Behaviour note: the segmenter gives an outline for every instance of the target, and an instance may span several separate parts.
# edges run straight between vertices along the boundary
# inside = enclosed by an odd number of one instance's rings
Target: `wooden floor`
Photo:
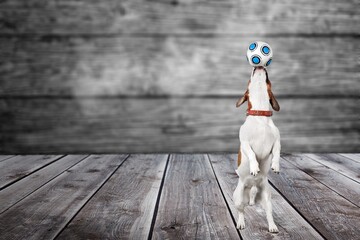
[[[134,154],[126,155],[34,155],[0,156],[0,239],[7,239],[223,239],[360,239],[360,154],[282,154],[280,174],[269,173],[270,184],[272,188],[274,218],[280,230],[278,234],[269,234],[264,211],[258,205],[247,207],[245,216],[247,227],[239,232],[235,226],[237,215],[233,205],[232,194],[237,182],[237,176],[234,171],[236,154]]]

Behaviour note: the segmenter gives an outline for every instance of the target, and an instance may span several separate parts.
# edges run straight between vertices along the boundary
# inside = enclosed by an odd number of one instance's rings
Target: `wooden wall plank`
[[[0,38],[0,44],[5,46],[0,49],[0,72],[2,79],[0,86],[0,93],[3,97],[24,96],[183,96],[238,96],[245,91],[252,67],[246,62],[245,56],[247,45],[257,37],[248,36],[244,37],[213,37],[208,38],[198,37],[152,37],[78,38],[74,37],[56,38]],[[356,54],[351,54],[358,46],[358,39],[338,37],[326,38],[286,37],[267,37],[263,39],[268,41],[274,50],[274,61],[269,70],[269,77],[273,84],[273,92],[278,96],[329,97],[333,98],[340,97],[358,96],[360,89],[358,78],[359,65]]]
[[[55,0],[41,1],[30,1],[10,0],[1,2],[0,7],[1,33],[46,33],[67,34],[88,33],[95,34],[138,33],[172,33],[183,34],[194,33],[249,34],[253,33],[266,34],[291,33],[333,33],[337,34],[344,33],[358,33],[359,13],[356,0],[352,0],[340,2],[335,0],[319,0],[315,2],[308,0],[295,1],[276,0],[266,4],[259,0],[253,1],[243,0],[239,1],[231,0],[220,1],[182,0],[120,1],[110,0],[99,1],[71,0],[59,2]]]
[[[238,148],[238,131],[245,118],[245,105],[239,109],[235,108],[237,98],[217,99],[210,98],[128,99],[88,99],[83,99],[28,99],[24,100],[18,99],[0,100],[0,122],[2,122],[0,151],[4,153],[42,153],[46,152],[69,153],[108,152],[137,152],[141,153],[158,152],[202,152],[225,151],[236,152]],[[282,152],[293,152],[358,151],[359,133],[353,130],[359,126],[357,109],[358,105],[355,101],[344,99],[279,99],[281,111],[273,116],[275,124],[279,127],[282,139]]]
[[[0,162],[0,190],[1,190],[20,179],[36,171],[53,162],[58,160],[62,155],[29,155],[27,156],[17,156],[12,158],[11,160],[7,161]]]
[[[295,155],[293,154],[286,154],[282,156],[283,158],[303,171],[312,177],[325,185],[331,189],[339,194],[346,199],[352,202],[356,206],[360,207],[360,201],[359,203],[360,195],[360,184],[344,176],[335,170],[321,164],[302,154]]]
[[[324,165],[339,172],[345,176],[357,182],[358,183],[360,183],[360,164],[356,162],[350,160],[345,157],[341,156],[337,154],[307,154],[305,155]]]
[[[272,196],[273,214],[275,222],[279,229],[279,234],[269,234],[265,211],[259,210],[260,206],[250,206],[245,209],[245,214],[246,228],[240,232],[243,239],[323,239],[310,224],[306,222],[276,190],[271,187],[272,191]],[[216,176],[227,202],[236,221],[238,220],[238,212],[235,208],[232,200],[233,194],[238,182],[238,177],[235,172],[235,168],[237,155],[232,154],[212,154],[209,156]],[[270,171],[269,174],[273,174]]]
[[[298,209],[305,218],[309,222],[327,239],[357,239],[360,226],[360,213],[359,208],[307,174],[301,171],[296,167],[285,160],[280,160],[280,174],[275,176],[270,174],[269,177],[272,184],[280,191],[282,195],[288,199],[294,207]]]
[[[222,195],[206,155],[183,155],[178,154],[171,155],[169,161],[164,183],[153,233],[152,239],[239,239],[239,236]]]
[[[275,0],[266,5],[262,1],[234,0],[214,1],[192,0],[145,0],[124,1],[106,0],[102,1],[66,0],[32,1],[6,0],[0,2],[0,98],[49,97],[48,102],[51,98],[92,97],[169,97],[173,96],[188,97],[236,97],[244,91],[251,68],[245,60],[245,50],[250,41],[261,39],[269,42],[275,50],[273,65],[269,70],[275,95],[285,98],[350,98],[352,102],[357,100],[360,89],[358,82],[359,62],[353,50],[358,48],[360,13],[356,0],[341,2],[335,0],[297,1]],[[308,135],[285,137],[284,149],[295,151],[330,151],[353,152],[359,139],[359,132],[351,132],[350,127],[340,130],[346,124],[340,123],[333,135],[312,136],[310,141],[316,144],[307,146]],[[16,153],[21,152],[49,152],[57,146],[50,143],[38,145],[44,138],[44,129],[37,133],[29,127],[25,127],[29,138],[23,140],[16,130],[13,137],[6,123],[0,130],[9,133],[0,138],[0,143],[7,142],[6,147],[0,146],[0,152]],[[108,147],[106,138],[97,139],[102,142],[96,151],[111,152],[117,151],[111,140]],[[222,150],[233,150],[234,143],[229,146],[227,140],[222,139],[218,148]],[[0,119],[14,118],[13,112],[0,112]],[[162,151],[172,150],[179,151],[179,147],[174,146],[176,140],[170,140],[171,147],[167,146]],[[33,147],[22,144],[14,146],[14,142],[26,142],[34,139]],[[190,146],[181,150],[200,151],[207,148]],[[127,150],[129,145],[140,150],[137,144],[126,143],[123,149]],[[62,148],[60,143],[60,151],[73,152],[73,147]],[[329,150],[329,146],[341,141],[340,145]],[[77,152],[87,151],[90,147],[80,147]],[[24,129],[24,124],[10,128]],[[53,119],[51,125],[58,129],[56,123]],[[83,126],[73,126],[82,131]],[[176,134],[184,131],[176,129]],[[343,139],[348,132],[349,138]],[[32,122],[36,129],[37,122]],[[2,110],[8,106],[0,106]],[[56,99],[52,104],[58,104]],[[59,141],[65,140],[60,136]]]
[[[61,174],[61,173],[79,162],[84,159],[87,155],[68,155],[49,165],[41,169],[34,174],[20,180],[6,188],[0,191],[0,197],[1,201],[0,210],[0,214],[2,213],[18,202],[38,189],[49,181]]]
[[[83,161],[66,171],[56,178],[28,197],[18,203],[7,211],[0,215],[0,231],[3,239],[52,239],[58,234],[80,209],[107,180],[112,174],[126,158],[126,155],[104,155],[98,156],[94,155],[87,158]]]
[[[154,213],[161,182],[165,171],[168,155],[163,154],[161,155],[131,155],[127,160],[114,174],[106,183],[91,199],[56,239],[148,239],[148,237]]]

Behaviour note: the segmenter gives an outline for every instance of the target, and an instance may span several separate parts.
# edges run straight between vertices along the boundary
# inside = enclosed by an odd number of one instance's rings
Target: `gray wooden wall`
[[[0,2],[0,153],[154,152],[202,152],[227,151],[236,152],[238,147],[238,131],[245,118],[246,106],[235,109],[235,102],[246,88],[251,69],[245,58],[246,48],[252,40],[263,40],[269,42],[274,50],[274,61],[269,70],[269,76],[282,110],[273,117],[281,132],[283,152],[358,152],[360,139],[359,108],[360,77],[359,64],[359,41],[360,9],[357,0],[301,0],[297,1],[279,0],[270,1],[254,0],[146,0],[27,0],[5,0]]]

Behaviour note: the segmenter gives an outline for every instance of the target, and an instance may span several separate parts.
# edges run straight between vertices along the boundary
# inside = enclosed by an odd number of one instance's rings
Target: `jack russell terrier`
[[[265,210],[270,232],[278,232],[278,228],[274,222],[272,214],[271,191],[267,176],[270,166],[275,173],[279,173],[280,143],[280,136],[278,128],[274,124],[271,117],[270,105],[276,111],[280,110],[279,105],[272,92],[270,83],[266,69],[263,67],[255,67],[252,72],[251,77],[248,84],[248,88],[243,96],[236,102],[236,107],[240,107],[246,100],[248,102],[247,117],[239,132],[240,146],[238,156],[238,167],[236,171],[239,177],[238,184],[234,192],[233,197],[235,206],[239,212],[239,216],[237,224],[238,229],[245,229],[244,210],[245,206],[254,204],[259,201]]]

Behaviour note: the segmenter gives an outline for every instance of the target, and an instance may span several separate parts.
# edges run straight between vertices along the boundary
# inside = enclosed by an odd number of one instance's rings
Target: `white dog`
[[[239,99],[236,105],[238,107],[246,101],[248,101],[247,117],[245,122],[241,127],[239,132],[240,146],[238,157],[238,167],[236,171],[239,176],[238,184],[234,192],[233,197],[235,205],[239,212],[239,217],[236,228],[245,229],[244,209],[247,204],[252,205],[259,200],[262,206],[265,210],[270,232],[278,232],[278,228],[274,222],[272,214],[271,193],[268,181],[267,174],[270,168],[270,164],[274,172],[279,173],[280,143],[280,136],[278,128],[275,126],[271,118],[272,114],[270,110],[270,104],[275,111],[279,111],[280,108],[271,90],[271,84],[268,78],[266,69],[262,67],[255,67],[252,72],[251,79],[248,84],[248,88],[243,97]]]

